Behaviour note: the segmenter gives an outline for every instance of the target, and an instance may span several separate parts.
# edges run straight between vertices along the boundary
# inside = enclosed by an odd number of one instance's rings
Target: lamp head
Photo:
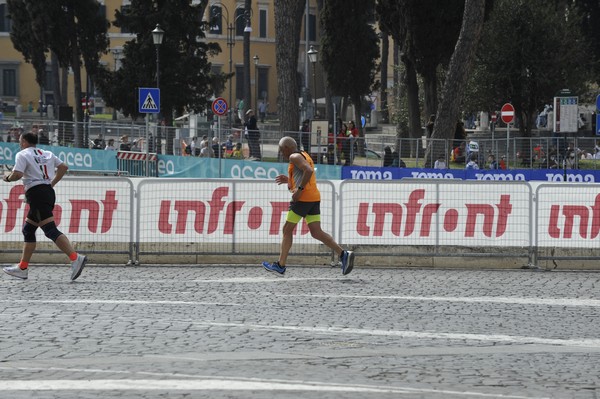
[[[164,37],[165,32],[161,29],[159,24],[157,24],[155,29],[152,32],[153,43],[158,46],[159,45],[161,45]]]
[[[314,49],[313,45],[311,45],[308,52],[307,52],[310,62],[314,64],[317,62],[318,56],[318,51]]]

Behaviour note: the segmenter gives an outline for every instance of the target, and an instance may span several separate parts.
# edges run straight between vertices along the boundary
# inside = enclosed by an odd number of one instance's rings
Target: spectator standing
[[[303,150],[309,153],[310,153],[310,141],[311,137],[310,126],[310,121],[311,120],[307,119],[303,121],[300,131],[301,131],[301,140],[300,140],[302,144]]]
[[[214,156],[214,151],[213,153],[212,148],[209,144],[208,139],[207,141],[203,141],[203,146],[200,151],[200,157],[207,158],[215,157]]]
[[[129,136],[127,135],[122,135],[120,138],[119,152],[120,151],[131,151],[131,144],[129,141]]]
[[[257,125],[257,120],[253,110],[249,109],[246,113],[246,120],[245,127],[248,134],[249,156],[257,159],[258,160],[262,159],[261,153],[260,142],[260,132]]]
[[[477,162],[478,158],[478,154],[476,153],[472,153],[469,159],[469,162],[467,163],[465,168],[467,169],[471,169],[475,170],[479,169],[479,166]]]
[[[345,153],[346,157],[345,165],[348,166],[353,164],[354,155],[355,147],[354,149],[355,140],[358,138],[359,134],[358,130],[355,125],[355,121],[348,121],[348,129],[346,133],[347,139],[346,144],[345,142],[346,149]]]
[[[383,167],[391,167],[394,161],[394,156],[392,152],[392,150],[390,146],[388,146],[384,147]]]
[[[107,144],[105,148],[105,150],[109,150],[113,151],[116,150],[114,143],[114,139],[109,139]]]
[[[221,158],[222,156],[221,146],[220,145],[217,137],[213,137],[212,142],[212,150],[214,155],[213,156],[217,158]]]
[[[488,157],[488,169],[499,169],[499,165],[495,158],[495,155],[493,154],[489,154]]]
[[[266,100],[261,100],[258,105],[259,119],[260,117],[261,123],[264,123],[266,117],[268,105],[265,101]]]

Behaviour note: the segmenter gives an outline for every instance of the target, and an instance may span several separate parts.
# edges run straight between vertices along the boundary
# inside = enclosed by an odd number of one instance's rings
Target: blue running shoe
[[[344,250],[340,258],[342,265],[342,274],[345,275],[349,274],[352,271],[353,267],[354,259],[354,255],[353,251],[350,251]]]
[[[278,261],[271,263],[267,262],[263,262],[262,264],[265,269],[269,271],[277,273],[281,275],[284,275],[286,268],[285,266],[281,266]]]

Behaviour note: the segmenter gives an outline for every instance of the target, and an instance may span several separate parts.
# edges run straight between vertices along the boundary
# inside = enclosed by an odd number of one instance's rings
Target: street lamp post
[[[114,71],[115,73],[118,69],[118,61],[120,60],[121,56],[121,49],[117,48],[113,48],[115,49],[112,49],[112,53],[114,60]],[[112,119],[113,121],[117,120],[117,111],[115,107],[113,107],[113,112]]]
[[[259,60],[260,60],[258,55],[254,55],[253,59],[255,67],[254,75],[255,87],[255,101],[256,113],[257,117],[259,116],[258,105],[258,70]]]
[[[165,32],[161,29],[158,23],[155,28],[152,32],[152,36],[153,42],[155,46],[156,52],[156,81],[157,89],[161,90],[160,89],[160,82],[159,59],[159,48],[162,43],[164,36]],[[157,122],[156,144],[155,153],[161,153],[162,141],[161,128]],[[149,142],[145,145],[149,148]]]
[[[316,65],[318,58],[318,51],[314,49],[315,48],[311,45],[308,52],[307,51],[308,56],[313,68],[313,88],[314,107],[313,118],[314,120],[317,112],[317,97],[316,74]]]

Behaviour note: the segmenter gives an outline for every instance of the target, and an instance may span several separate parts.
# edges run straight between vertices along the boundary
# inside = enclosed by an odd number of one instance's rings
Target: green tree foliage
[[[471,109],[498,110],[503,103],[511,102],[515,109],[521,136],[530,136],[533,123],[537,114],[544,104],[551,103],[553,97],[561,89],[567,88],[576,93],[583,92],[591,71],[588,44],[581,34],[581,16],[572,2],[537,0],[497,0],[490,21],[486,24],[477,55],[476,67],[469,86],[466,107]]]
[[[35,0],[8,0],[8,6],[13,24],[11,39],[16,49],[22,53],[27,61],[32,63],[36,71],[36,80],[42,87],[45,83],[46,53],[51,50],[58,58],[61,67],[71,67],[74,73],[74,88],[76,103],[76,114],[78,122],[83,120],[83,111],[79,105],[79,100],[81,96],[81,73],[82,59],[87,72],[93,79],[98,73],[100,55],[107,50],[108,38],[107,34],[108,22],[104,16],[99,14],[100,4],[97,0],[56,0],[48,2],[43,2]],[[75,141],[77,146],[83,146],[81,136],[76,135]]]
[[[596,0],[574,0],[575,4],[581,13],[582,19],[582,32],[590,47],[590,56],[594,72],[592,78],[596,85],[600,85],[600,1]]]
[[[124,45],[123,51],[122,68],[115,72],[104,70],[102,78],[99,83],[107,105],[121,109],[125,115],[138,118],[138,87],[156,87],[156,47],[153,43],[151,32],[158,23],[165,32],[162,44],[158,47],[159,55],[161,102],[161,113],[167,124],[171,123],[174,114],[182,114],[187,111],[206,112],[211,96],[221,88],[228,75],[211,73],[211,64],[208,60],[209,56],[220,53],[221,49],[217,43],[206,43],[204,30],[208,29],[209,23],[202,20],[208,2],[204,0],[197,4],[190,1],[147,0],[132,0],[127,12],[116,12],[114,24],[136,34],[135,38]],[[173,136],[167,136],[167,152],[172,153]]]
[[[363,96],[370,94],[374,87],[377,68],[377,60],[379,56],[378,37],[369,21],[369,17],[373,15],[375,5],[373,0],[327,0],[324,5],[321,16],[321,21],[325,34],[322,38],[322,64],[327,74],[328,85],[336,96],[349,97],[354,105],[355,111],[356,126],[360,128],[360,114]],[[361,130],[361,135],[365,134]]]

